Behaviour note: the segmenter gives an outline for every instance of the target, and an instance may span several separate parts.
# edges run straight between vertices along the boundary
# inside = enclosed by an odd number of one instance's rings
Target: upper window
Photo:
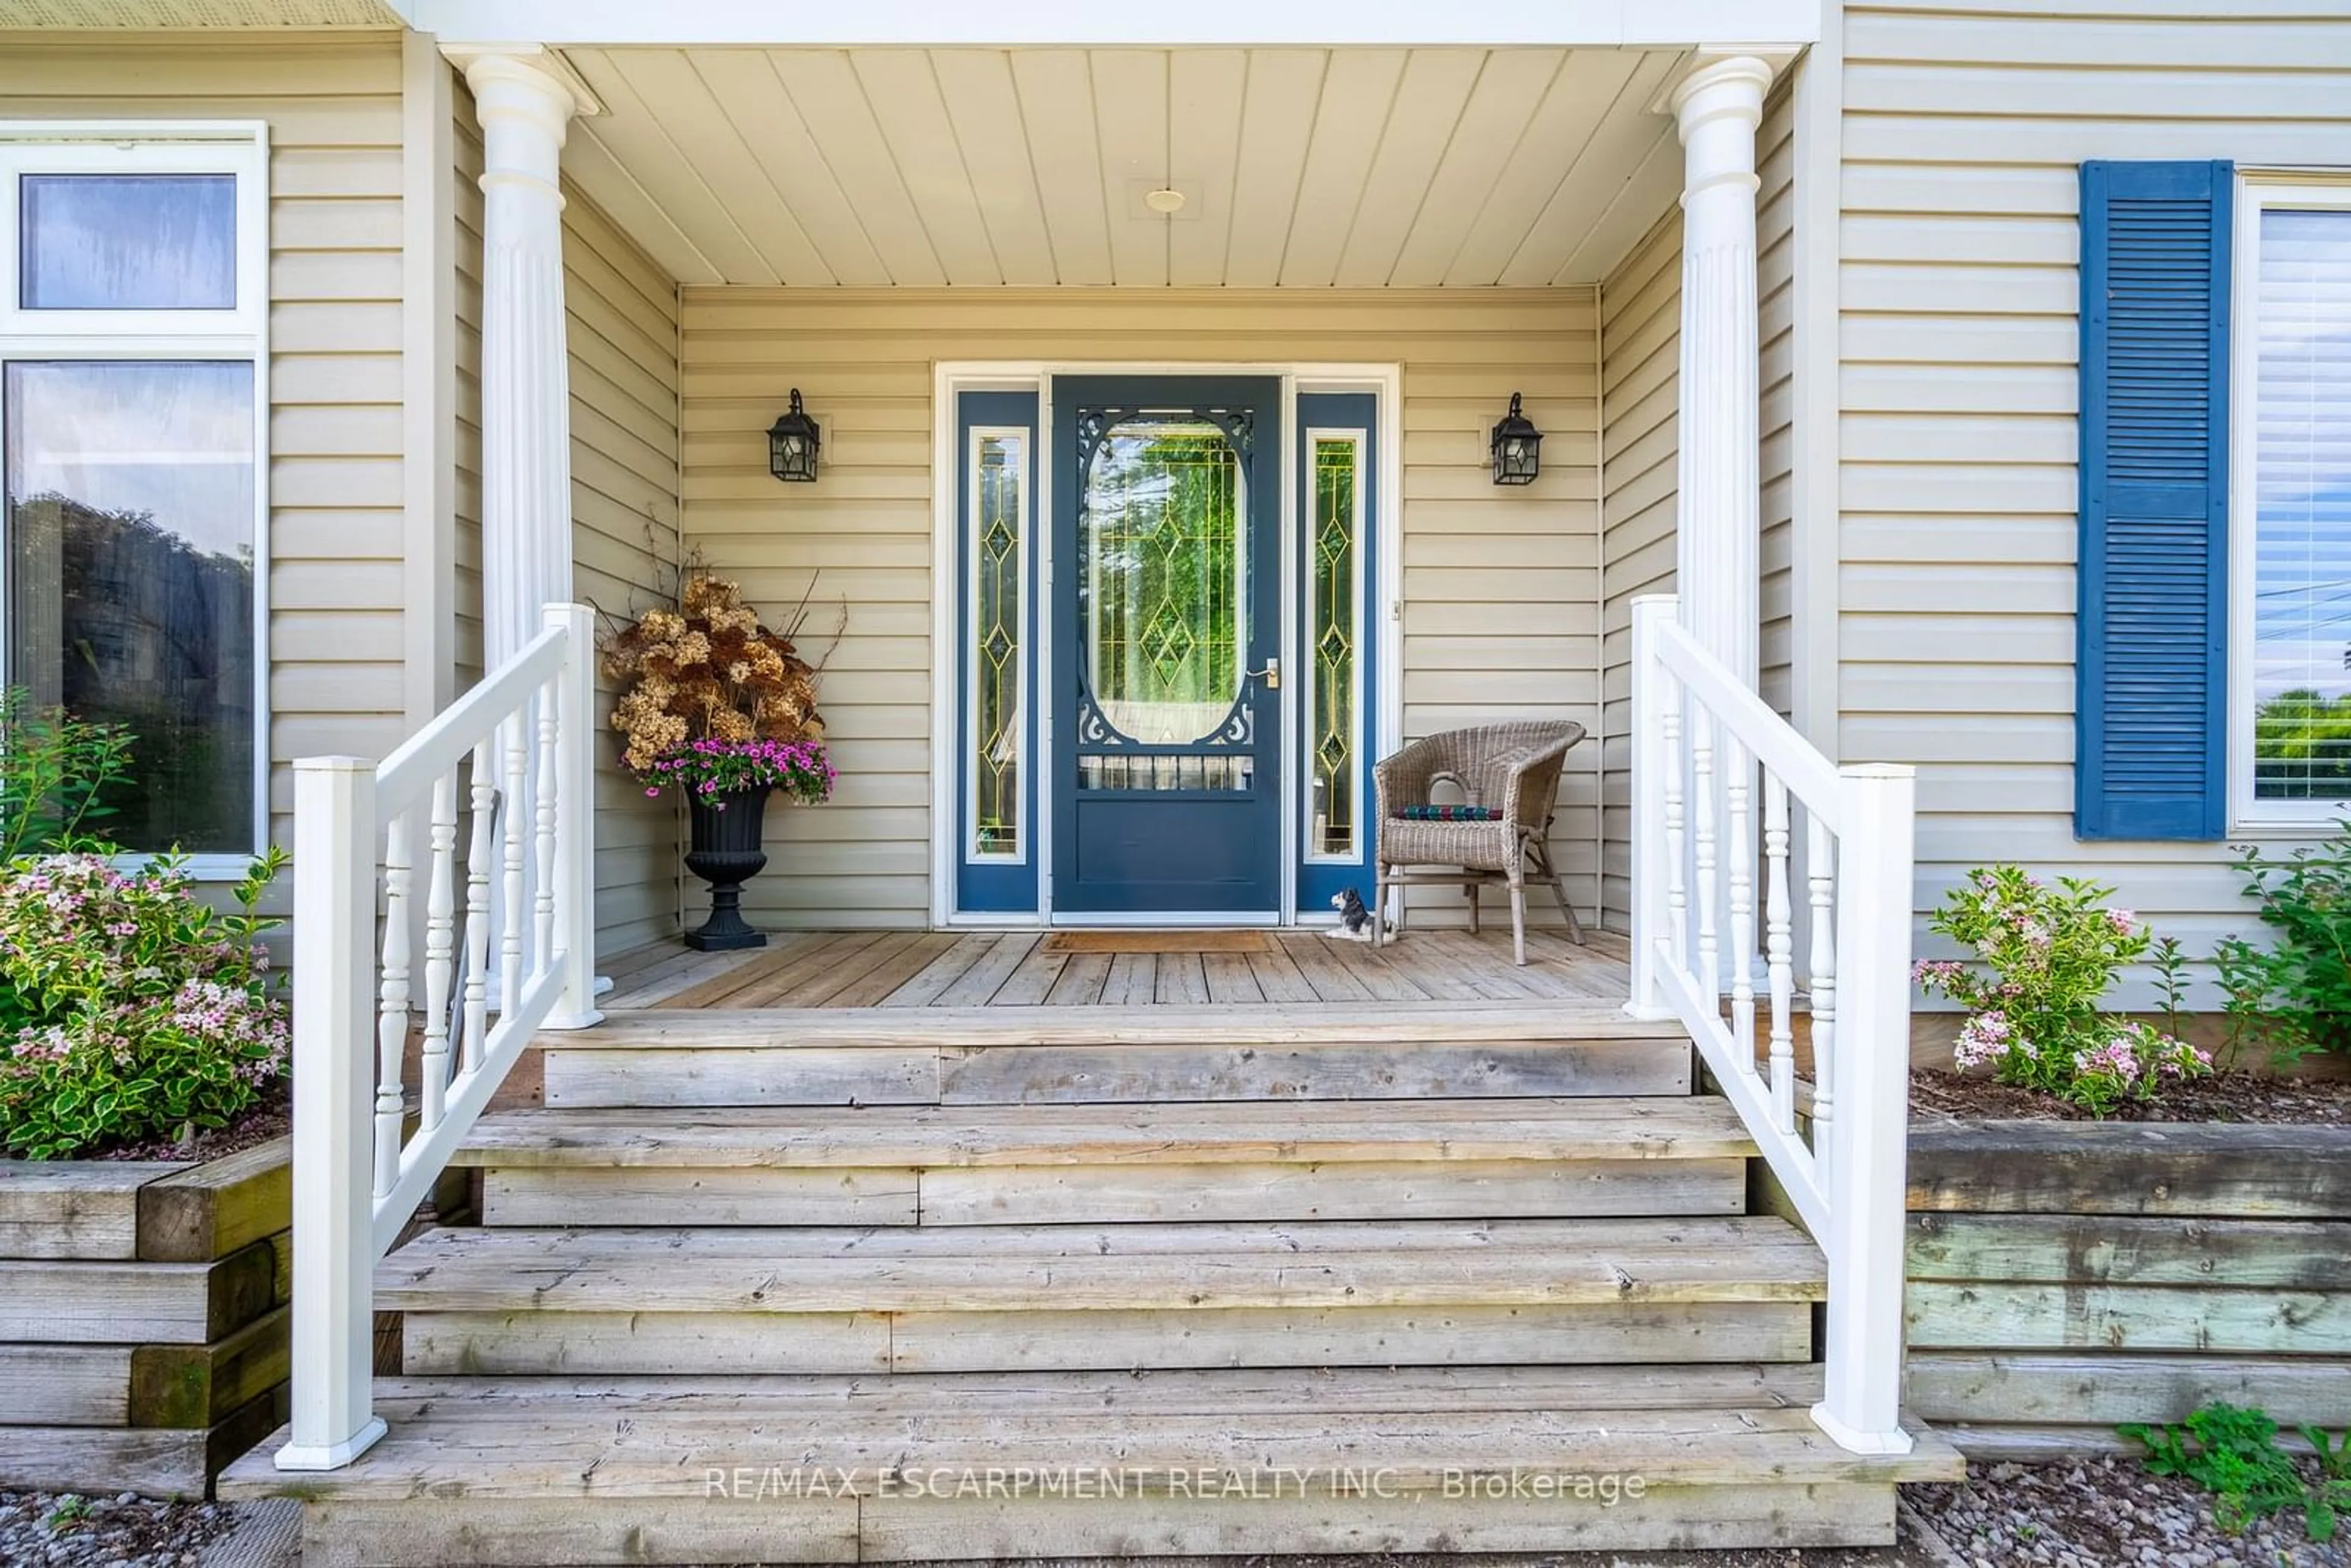
[[[89,719],[124,725],[134,737],[132,772],[106,830],[131,850],[239,860],[256,850],[266,831],[263,624],[266,258],[265,153],[256,128],[187,128],[170,141],[139,141],[142,127],[99,144],[85,127],[57,128],[48,141],[18,125],[0,136],[0,647],[8,683]]]
[[[234,309],[236,303],[235,177],[229,175],[190,174],[21,174],[19,306],[27,310],[92,309]]]

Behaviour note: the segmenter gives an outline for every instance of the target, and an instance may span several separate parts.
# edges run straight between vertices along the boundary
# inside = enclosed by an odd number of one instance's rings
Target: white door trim
[[[1038,479],[1033,527],[1039,555],[1038,659],[1050,665],[1054,422],[1050,382],[1061,375],[1261,376],[1280,379],[1283,419],[1280,500],[1282,654],[1287,669],[1301,671],[1296,609],[1297,487],[1293,477],[1298,392],[1371,392],[1378,397],[1380,455],[1374,526],[1379,585],[1377,655],[1385,673],[1372,744],[1377,756],[1395,750],[1402,737],[1402,367],[1397,363],[1073,361],[935,361],[932,395],[931,924],[936,928],[1033,928],[1055,924],[1051,910],[1053,792],[1050,768],[1039,777],[1037,821],[1031,825],[1040,908],[1037,915],[962,914],[956,907],[959,840],[960,759],[957,751],[963,674],[958,615],[957,396],[964,392],[1033,391],[1039,398]],[[1302,770],[1291,766],[1299,735],[1299,685],[1286,681],[1281,695],[1283,863],[1279,923],[1294,924]],[[1177,925],[1266,924],[1261,914],[1250,916],[1071,917],[1069,924]],[[1049,753],[1056,720],[1048,686],[1038,684],[1032,730],[1040,758]]]

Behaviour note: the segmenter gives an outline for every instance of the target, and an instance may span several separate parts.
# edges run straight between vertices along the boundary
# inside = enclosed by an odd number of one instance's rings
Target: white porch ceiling
[[[0,0],[0,28],[82,29],[393,27],[402,26],[403,16],[386,0]]]
[[[684,283],[766,286],[1474,287],[1594,281],[1664,213],[1680,185],[1680,155],[1670,120],[1649,110],[1681,51],[1604,48],[571,48],[565,53],[607,110],[575,123],[564,163],[574,181]],[[1173,218],[1150,212],[1143,193],[1166,185],[1188,198]]]

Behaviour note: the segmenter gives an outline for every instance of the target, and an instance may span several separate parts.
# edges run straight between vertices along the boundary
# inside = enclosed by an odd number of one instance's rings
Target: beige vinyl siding
[[[678,397],[678,297],[675,280],[568,180],[562,220],[569,344],[573,525],[573,592],[610,623],[670,592],[679,555]],[[651,800],[614,766],[620,748],[608,726],[614,688],[600,679],[596,834],[598,946],[605,956],[678,931],[682,843],[675,803]],[[458,225],[458,517],[455,597],[460,687],[482,674],[481,378],[482,141],[471,96],[461,79],[456,85],[454,183]]]
[[[575,595],[615,621],[661,600],[673,591],[679,555],[679,301],[675,282],[576,189],[568,188],[563,222],[569,361]],[[606,954],[678,931],[682,846],[676,802],[651,800],[611,764],[620,748],[608,726],[613,685],[600,681],[596,830],[599,948]]]
[[[1792,713],[1795,646],[1792,614],[1792,479],[1794,394],[1796,165],[1792,74],[1783,74],[1767,103],[1757,138],[1760,391],[1759,691],[1783,717]]]
[[[1604,916],[1609,928],[1630,928],[1630,631],[1632,601],[1638,595],[1675,591],[1681,216],[1677,204],[1657,224],[1602,285],[1602,525],[1603,802]]]
[[[394,34],[319,39],[14,34],[0,53],[0,116],[11,120],[265,120],[270,139],[268,636],[272,832],[282,842],[290,835],[291,759],[311,754],[386,755],[404,736],[403,517],[402,332],[402,54]]]
[[[455,219],[454,310],[455,315],[455,533],[452,580],[444,587],[453,595],[456,688],[462,692],[484,674],[484,636],[482,612],[482,456],[481,326],[483,243],[483,195],[478,183],[485,163],[481,132],[469,89],[461,75],[454,81],[454,162],[451,195]]]
[[[937,361],[1403,363],[1405,727],[1407,735],[1504,717],[1550,715],[1596,726],[1597,559],[1595,305],[1593,290],[1187,291],[798,291],[688,287],[684,304],[685,526],[688,541],[773,615],[812,593],[809,651],[827,660],[820,695],[843,779],[834,802],[821,809],[770,810],[768,870],[746,889],[747,907],[768,925],[920,925],[930,911],[932,363]],[[1557,848],[1578,904],[1593,900],[1596,748],[1588,744],[1571,759],[1557,830]],[[764,433],[797,385],[824,430],[824,464],[815,486],[779,486],[767,473]],[[1496,488],[1488,475],[1487,433],[1515,389],[1545,434],[1543,477],[1529,489]],[[1429,901],[1438,917],[1459,918],[1458,895]]]
[[[1931,907],[1970,865],[2001,859],[2095,876],[2200,956],[2217,936],[2252,925],[2223,844],[2078,842],[2073,836],[2079,162],[2085,159],[2231,159],[2241,164],[2351,165],[2351,105],[2341,68],[2351,57],[2351,18],[2335,6],[2272,1],[2226,8],[2081,0],[2054,5],[1935,0],[1847,7],[1843,183],[1840,739],[1845,761],[1896,760],[1919,765],[1919,904]]]

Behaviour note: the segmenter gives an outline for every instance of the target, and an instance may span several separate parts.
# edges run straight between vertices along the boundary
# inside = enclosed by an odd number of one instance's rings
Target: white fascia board
[[[1823,0],[1487,0],[1474,6],[1432,5],[1426,0],[1194,0],[1180,7],[1104,6],[1096,0],[1025,0],[1012,6],[974,6],[966,0],[871,0],[861,5],[785,6],[769,0],[682,0],[658,7],[635,0],[389,0],[416,29],[434,34],[444,44],[537,42],[584,46],[1496,46],[1677,47],[1736,45],[1764,39],[1783,47],[1807,45],[1821,37]]]

